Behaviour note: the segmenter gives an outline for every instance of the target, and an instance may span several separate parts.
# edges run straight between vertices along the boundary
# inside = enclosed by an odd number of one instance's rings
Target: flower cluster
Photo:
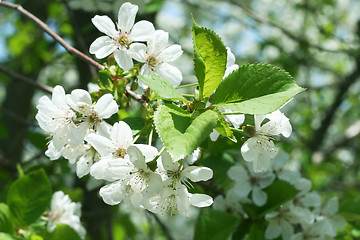
[[[80,221],[81,213],[81,206],[79,203],[75,203],[70,200],[69,196],[64,194],[61,190],[53,194],[51,202],[51,208],[48,214],[48,218],[47,227],[48,231],[51,232],[55,229],[57,224],[64,224],[68,225],[76,231],[82,239],[85,239],[86,232]]]
[[[228,174],[229,178],[234,181],[234,187],[228,191],[225,198],[221,197],[215,199],[214,206],[217,209],[227,209],[234,213],[245,215],[245,213],[241,206],[243,204],[253,204],[257,206],[264,206],[267,202],[268,197],[264,189],[272,184],[276,180],[286,181],[293,186],[297,193],[294,199],[282,205],[277,209],[265,215],[265,219],[268,224],[265,231],[265,235],[266,239],[276,239],[281,236],[284,239],[298,240],[309,239],[331,239],[336,236],[337,230],[343,228],[345,224],[344,219],[335,213],[338,211],[338,202],[337,198],[333,198],[324,204],[319,194],[314,191],[310,191],[312,186],[310,181],[301,177],[299,172],[286,169],[286,164],[289,157],[284,152],[280,152],[273,163],[270,170],[263,173],[255,173],[250,162],[244,165],[240,164],[234,166],[229,169]]]
[[[121,68],[126,71],[130,70],[133,66],[133,58],[141,63],[144,63],[140,71],[140,75],[145,75],[156,74],[169,81],[172,85],[177,86],[182,82],[182,74],[178,68],[168,63],[175,61],[182,53],[181,46],[176,44],[170,46],[168,42],[169,37],[168,33],[162,30],[155,30],[153,24],[147,21],[140,21],[134,24],[136,15],[139,7],[127,2],[121,6],[118,15],[117,29],[109,17],[96,15],[92,20],[96,28],[107,35],[98,38],[90,45],[90,53],[94,54],[98,58],[103,58],[113,54],[116,61]],[[148,88],[145,84],[139,82],[142,88]]]
[[[111,94],[105,94],[98,100],[96,104],[93,104],[90,94],[86,91],[81,89],[77,89],[66,95],[64,89],[60,86],[56,86],[53,91],[51,100],[46,96],[41,97],[37,106],[38,110],[36,118],[41,128],[45,131],[50,134],[51,138],[46,155],[52,160],[58,159],[62,155],[72,163],[77,163],[77,175],[81,177],[89,173],[91,165],[98,159],[98,155],[88,142],[87,137],[90,133],[97,133],[108,136],[111,125],[103,121],[118,111],[118,106]]]

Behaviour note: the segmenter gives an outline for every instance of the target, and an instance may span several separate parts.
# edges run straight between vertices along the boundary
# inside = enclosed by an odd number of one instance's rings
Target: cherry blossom
[[[133,63],[128,50],[132,42],[137,41],[146,41],[155,30],[153,24],[147,21],[140,21],[134,24],[136,15],[139,7],[128,2],[126,2],[119,8],[118,16],[117,29],[110,18],[107,16],[101,16],[97,15],[92,18],[92,22],[98,30],[107,35],[98,38],[90,45],[90,53],[95,54],[96,57],[100,59],[108,56],[113,53],[116,61],[120,67],[127,71],[133,67]]]
[[[250,137],[241,147],[241,153],[245,161],[253,162],[254,172],[263,172],[270,168],[271,160],[273,158],[276,156],[276,152],[273,140],[273,136],[282,135],[285,137],[289,137],[292,131],[292,129],[289,120],[279,109],[274,112],[266,115],[255,115],[255,128],[249,133]],[[264,124],[261,123],[266,119],[270,120]]]
[[[140,71],[140,75],[147,75],[154,74],[158,75],[167,80],[175,87],[181,83],[182,79],[182,74],[178,68],[168,63],[175,61],[183,52],[180,45],[176,44],[170,45],[168,43],[169,34],[166,32],[161,30],[157,30],[147,42],[147,45],[140,43],[135,43],[130,46],[130,55],[136,60],[140,62],[144,63]],[[143,89],[148,87],[141,82],[138,83]]]

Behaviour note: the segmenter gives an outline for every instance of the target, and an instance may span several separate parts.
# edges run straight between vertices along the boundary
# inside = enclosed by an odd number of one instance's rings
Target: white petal
[[[266,203],[267,199],[267,194],[258,187],[254,187],[252,193],[252,200],[254,201],[255,205],[259,206],[263,206]]]
[[[232,53],[230,48],[229,47],[225,48],[227,49],[227,62],[226,66],[227,68],[230,67],[235,64],[235,57],[233,53]]]
[[[129,34],[130,41],[146,41],[150,39],[155,31],[155,29],[152,23],[144,20],[137,22],[132,29],[130,35]]]
[[[331,215],[335,214],[338,210],[338,208],[339,206],[337,197],[334,197],[332,198],[328,201],[324,207],[323,211],[325,215],[326,214]]]
[[[300,199],[300,202],[306,207],[319,207],[321,204],[321,199],[320,195],[316,192],[309,192],[311,193],[307,193],[304,197]]]
[[[247,197],[251,190],[252,189],[251,186],[248,181],[243,181],[245,182],[236,182],[236,183],[233,189],[235,193],[239,195],[241,197]]]
[[[156,71],[162,78],[166,79],[169,83],[175,87],[179,86],[182,80],[182,75],[181,71],[177,68],[167,63],[163,63],[156,66]]]
[[[133,66],[133,62],[132,59],[125,50],[117,50],[115,51],[114,52],[114,57],[119,66],[125,71],[126,71],[130,70]]]
[[[118,28],[122,30],[122,32],[126,32],[129,33],[131,29],[134,24],[135,18],[138,10],[138,6],[136,5],[134,5],[128,2],[125,2],[120,8],[118,14]]]
[[[102,16],[96,15],[96,16],[91,19],[91,20],[95,26],[98,30],[113,38],[113,39],[117,39],[118,35],[119,35],[117,29],[116,31],[115,26],[111,19],[107,16]]]
[[[231,179],[235,181],[244,182],[249,180],[249,176],[247,171],[240,165],[235,165],[230,168],[227,173],[230,178]]]
[[[131,57],[139,62],[145,62],[147,58],[147,46],[145,44],[139,43],[134,43],[130,45],[130,47],[129,52],[128,52]]]
[[[53,104],[57,106],[57,107],[61,107],[67,105],[66,101],[65,100],[65,92],[62,86],[57,85],[57,86],[54,87],[52,94],[52,100]]]
[[[265,233],[265,237],[268,239],[272,239],[276,238],[280,235],[281,231],[280,225],[278,224],[277,220],[271,220],[269,224],[266,229]]]
[[[281,221],[282,235],[283,239],[290,239],[293,234],[293,226],[288,222],[284,220]]]
[[[184,177],[189,178],[191,181],[196,182],[202,181],[206,181],[212,178],[213,176],[213,172],[210,168],[204,167],[191,166],[186,168],[185,168],[182,173]]]
[[[271,172],[264,172],[266,173],[261,173],[261,176],[259,180],[259,187],[260,185],[261,189],[263,189],[271,185],[275,179],[275,175]]]
[[[148,53],[151,54],[155,54],[155,55],[161,52],[161,50],[165,48],[168,44],[168,40],[169,36],[168,32],[166,32],[162,30],[156,30],[153,34],[151,38],[151,39],[148,40],[148,49],[149,47]]]
[[[211,142],[212,141],[216,141],[220,135],[221,134],[214,129],[210,135]]]
[[[115,205],[120,203],[124,197],[123,193],[121,190],[122,186],[120,181],[110,184],[105,186],[100,189],[99,193],[101,197],[102,197],[104,202],[110,205]]]
[[[179,163],[176,161],[174,162],[170,155],[167,151],[163,151],[163,153],[161,155],[161,159],[162,165],[165,171],[178,171]]]
[[[253,161],[257,161],[259,153],[257,149],[257,143],[255,138],[250,138],[242,145],[241,149],[241,153],[245,161],[251,162]]]
[[[76,89],[72,91],[70,95],[66,95],[66,100],[69,105],[74,109],[77,111],[82,112],[84,111],[80,111],[79,106],[81,104],[93,105],[92,104],[92,102],[90,94],[85,90],[81,89]]]
[[[206,207],[210,206],[213,202],[213,199],[209,196],[205,194],[191,194],[190,199],[191,205],[198,207]]]
[[[48,146],[48,149],[46,150],[45,155],[49,157],[51,161],[52,160],[56,160],[60,158],[61,156],[61,152],[57,150],[54,146],[53,142],[51,140]]]
[[[238,114],[234,115],[225,115],[225,117],[235,128],[239,128],[239,126],[243,123],[245,119],[245,115],[243,114]],[[230,113],[233,111],[226,109],[223,111],[226,113]]]
[[[113,127],[111,131],[110,138],[117,146],[117,147],[121,147],[125,149],[127,149],[131,144],[133,140],[133,136],[132,131],[129,125],[121,120],[113,125]]]
[[[101,156],[105,156],[116,151],[116,146],[107,138],[103,136],[98,135],[98,134],[91,133],[87,136],[87,140],[93,147]]]
[[[83,156],[77,161],[76,165],[77,164],[76,172],[78,177],[81,178],[86,175],[90,172],[90,169],[93,163],[93,162],[92,158],[84,156]]]
[[[134,144],[133,146],[137,147],[140,151],[141,153],[145,158],[145,162],[148,162],[153,160],[158,154],[158,150],[154,147],[149,145],[141,144]]]
[[[173,45],[172,45],[162,50],[160,54],[158,56],[159,59],[165,62],[171,62],[175,60],[182,55],[183,51],[181,50],[181,46],[177,44]]]
[[[90,45],[89,52],[96,55],[96,58],[101,59],[108,56],[109,55],[114,52],[115,48],[116,50],[118,46],[116,45],[115,41],[111,39],[107,36],[103,36],[98,38]]]
[[[94,111],[98,114],[100,118],[105,118],[105,119],[110,117],[118,111],[118,106],[116,102],[113,98],[112,94],[108,93],[108,94],[103,95],[97,102],[94,107]]]
[[[109,157],[102,157],[99,161],[93,164],[90,169],[90,174],[96,179],[103,179],[109,181],[114,181],[119,179],[118,177],[111,172],[109,170],[109,162],[113,160],[113,158]]]

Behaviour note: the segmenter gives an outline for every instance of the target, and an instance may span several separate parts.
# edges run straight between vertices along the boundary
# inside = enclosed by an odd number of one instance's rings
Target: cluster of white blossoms
[[[68,195],[65,195],[62,191],[58,191],[53,194],[51,202],[51,208],[48,214],[48,218],[47,227],[48,231],[51,232],[55,230],[57,224],[64,224],[68,225],[76,231],[82,239],[85,239],[86,232],[84,227],[82,226],[80,221],[81,213],[81,205],[78,203],[72,202]]]
[[[288,155],[281,151],[271,166],[271,169],[263,173],[254,173],[252,163],[242,164],[235,165],[228,170],[228,177],[234,181],[234,186],[227,193],[225,197],[219,196],[215,198],[213,207],[216,209],[229,211],[234,214],[246,216],[245,212],[241,206],[242,203],[249,204],[253,204],[257,206],[264,206],[267,202],[268,197],[266,193],[263,189],[271,185],[276,179],[288,182],[298,191],[294,199],[282,205],[277,209],[265,215],[265,219],[268,223],[265,232],[266,239],[276,239],[280,237],[285,240],[299,240],[312,239],[321,240],[332,239],[336,236],[337,230],[345,227],[345,220],[335,213],[338,211],[338,202],[337,198],[332,198],[323,204],[320,195],[316,192],[311,190],[312,186],[310,181],[301,177],[300,173],[292,170],[287,170],[285,166],[288,160]]]
[[[212,198],[204,194],[190,194],[187,189],[192,186],[190,181],[194,182],[210,180],[213,174],[211,169],[205,167],[187,166],[171,159],[165,150],[161,155],[155,147],[143,144],[134,144],[132,129],[123,121],[117,122],[112,126],[103,121],[118,111],[118,107],[111,94],[104,95],[93,105],[90,96],[85,90],[77,89],[66,95],[62,86],[55,86],[51,101],[46,95],[40,99],[37,107],[39,111],[36,116],[41,128],[49,133],[52,139],[49,143],[46,153],[52,160],[58,159],[62,154],[71,163],[77,163],[77,175],[81,177],[89,173],[95,178],[111,182],[100,189],[100,194],[105,203],[112,205],[118,204],[123,201],[130,202],[134,208],[144,208],[156,213],[168,213],[175,214],[180,213],[187,215],[190,205],[198,207],[205,207],[212,204]],[[149,169],[148,163],[154,161],[155,169]]]
[[[141,63],[144,63],[140,71],[141,75],[157,74],[170,82],[173,86],[178,86],[182,80],[182,74],[178,68],[168,63],[175,61],[182,53],[181,46],[176,44],[170,45],[168,42],[169,36],[167,32],[160,30],[155,30],[153,24],[147,21],[140,21],[134,24],[136,15],[139,7],[127,2],[121,6],[118,15],[117,29],[109,16],[95,16],[92,21],[96,28],[107,35],[98,38],[90,45],[90,52],[100,59],[113,54],[116,61],[121,68],[126,71],[130,70],[133,66],[133,58]],[[140,87],[147,88],[145,84],[139,82]]]
[[[36,118],[41,128],[51,135],[51,140],[48,145],[48,149],[45,154],[52,160],[58,159],[62,155],[72,163],[77,163],[77,175],[81,177],[88,174],[93,163],[99,158],[98,154],[87,141],[87,136],[91,133],[96,133],[108,136],[111,126],[104,121],[118,111],[118,106],[111,94],[105,94],[93,105],[91,97],[87,91],[80,89],[73,90],[71,94],[65,94],[64,89],[60,86],[56,86],[53,91],[51,100],[46,96],[41,97],[37,106],[38,110]]]

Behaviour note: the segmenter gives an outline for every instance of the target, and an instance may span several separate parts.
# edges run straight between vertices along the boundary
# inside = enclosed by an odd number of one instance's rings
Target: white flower
[[[268,239],[273,239],[278,237],[281,235],[283,240],[284,239],[290,239],[294,233],[294,228],[292,224],[293,221],[294,223],[294,216],[292,212],[291,212],[289,208],[291,204],[286,204],[281,207],[281,208],[274,212],[269,213],[265,215],[265,219],[270,222],[269,223],[265,231],[265,237]]]
[[[86,143],[73,148],[72,149],[70,145],[65,146],[62,150],[61,152],[64,157],[64,158],[68,159],[71,164],[74,164],[76,161],[76,172],[78,177],[80,178],[88,174],[90,171],[91,166],[96,162],[99,161],[100,156],[98,152],[88,143]]]
[[[106,16],[96,16],[91,19],[96,28],[107,35],[98,38],[90,45],[90,53],[95,54],[96,57],[100,59],[105,57],[113,53],[116,61],[120,67],[127,71],[133,67],[133,62],[128,51],[130,44],[134,41],[146,41],[155,30],[153,24],[147,21],[140,21],[134,24],[135,18],[139,7],[128,2],[125,2],[120,8],[118,15],[117,30],[114,24],[110,18]]]
[[[79,135],[83,140],[86,134],[89,130],[93,130],[103,135],[107,135],[109,131],[110,125],[102,120],[108,118],[118,111],[118,106],[112,95],[110,93],[106,94],[99,98],[99,99],[94,106],[90,95],[87,91],[80,89],[74,89],[70,95],[66,95],[66,101],[71,108],[82,115],[78,120],[80,122],[78,126],[79,128]]]
[[[239,196],[234,190],[235,189],[231,189],[226,193],[225,198],[221,195],[219,195],[215,197],[214,202],[212,206],[213,209],[221,211],[230,211],[231,213],[238,214],[243,214],[244,212],[241,205],[240,206],[240,201],[244,203],[244,199]]]
[[[233,191],[243,198],[247,197],[252,191],[251,197],[255,205],[259,206],[263,206],[267,201],[267,194],[262,190],[272,184],[275,179],[275,175],[271,172],[260,173],[256,173],[250,172],[250,176],[248,173],[241,165],[237,165],[230,168],[228,172],[228,176],[235,181],[235,185]]]
[[[292,131],[292,129],[288,118],[278,110],[274,112],[266,115],[255,115],[255,128],[253,133],[251,133],[251,137],[242,145],[241,149],[241,153],[245,161],[253,162],[254,170],[256,172],[261,172],[265,171],[270,168],[271,158],[274,158],[276,156],[276,152],[274,148],[274,143],[272,140],[272,136],[280,135],[281,134],[285,137],[289,137]],[[261,124],[266,118],[270,121],[262,125]]]
[[[187,188],[192,186],[189,180],[194,182],[205,181],[212,178],[213,173],[211,169],[204,167],[191,166],[184,169],[182,165],[177,162],[174,163],[169,154],[165,150],[158,160],[158,168],[156,172],[162,175],[163,181],[162,185],[151,185],[144,197],[143,202],[143,206],[150,211],[156,213],[165,213],[173,215],[180,213],[187,215],[191,205],[198,207],[205,207],[209,206],[213,203],[213,199],[209,196],[205,194],[192,194],[188,192]]]
[[[129,199],[134,207],[141,207],[142,196],[142,192],[151,185],[162,185],[161,177],[157,174],[153,172],[148,168],[147,163],[155,158],[158,153],[156,148],[146,145],[142,145],[143,152],[139,149],[140,145],[134,145],[127,148],[129,158],[121,159],[113,159],[108,161],[108,166],[107,170],[112,174],[112,178],[117,180],[116,181],[101,188],[100,193],[105,203],[112,205],[118,204],[125,198]]]
[[[130,46],[130,53],[133,58],[138,61],[145,63],[142,67],[140,71],[140,75],[145,75],[156,74],[169,81],[172,85],[176,87],[181,83],[182,79],[182,75],[179,69],[169,64],[168,63],[176,60],[183,52],[180,45],[176,44],[170,46],[168,43],[169,34],[166,32],[161,30],[157,30],[148,41],[147,45],[140,43],[135,43]],[[148,87],[141,82],[138,83],[144,89]]]
[[[52,134],[52,142],[50,148],[57,149],[55,150],[60,151],[65,144],[69,144],[73,146],[76,146],[82,143],[82,139],[78,135],[77,128],[75,124],[76,115],[74,111],[70,109],[68,105],[65,100],[65,93],[64,89],[60,86],[55,86],[52,95],[52,101],[46,96],[41,97],[37,106],[38,112],[35,117],[38,122],[40,127],[45,131]]]
[[[165,180],[162,186],[156,186],[152,185],[148,192],[144,197],[143,202],[144,207],[150,211],[154,213],[160,213],[165,214],[176,215],[180,213],[187,216],[191,205],[197,207],[205,207],[209,206],[213,203],[213,199],[209,196],[205,194],[193,194],[189,193],[186,187],[182,184],[178,182],[174,182],[170,179]]]
[[[338,201],[337,197],[333,197],[328,201],[322,209],[317,209],[315,210],[319,213],[316,217],[316,222],[313,224],[315,225],[319,235],[324,237],[328,236],[329,237],[335,237],[337,234],[337,230],[345,227],[345,222],[344,218],[336,214],[338,210]]]
[[[54,193],[51,202],[51,209],[49,213],[49,216],[47,228],[50,233],[55,229],[57,224],[66,224],[73,228],[79,235],[81,239],[85,239],[86,232],[80,221],[81,211],[81,207],[80,203],[75,203],[70,200],[69,196],[60,191]]]

